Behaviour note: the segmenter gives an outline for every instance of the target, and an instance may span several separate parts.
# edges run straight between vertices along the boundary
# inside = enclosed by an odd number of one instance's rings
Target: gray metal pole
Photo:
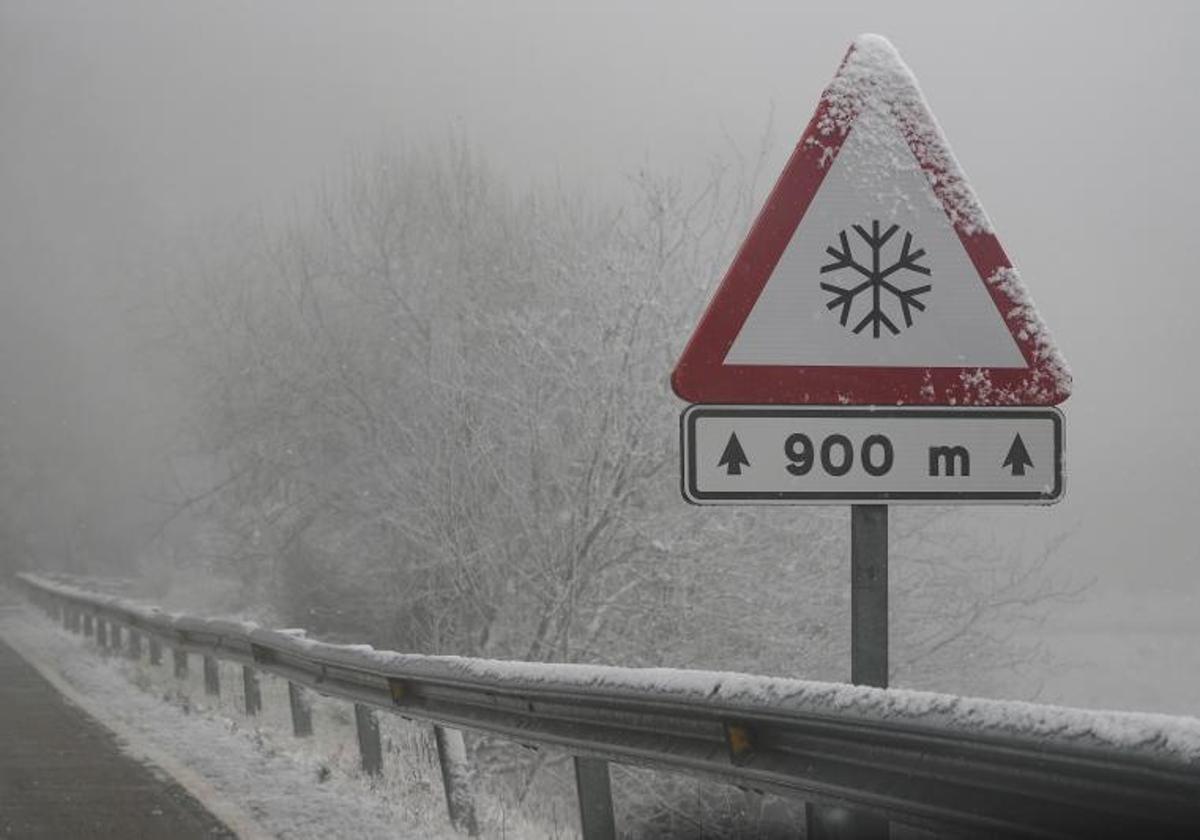
[[[204,655],[202,659],[205,693],[209,695],[216,696],[220,696],[220,683],[219,666],[215,657],[208,655]]]
[[[356,731],[360,754],[360,768],[369,775],[378,776],[382,774],[382,753],[379,724],[373,709],[364,705],[355,703],[354,708]]]
[[[853,505],[851,511],[851,680],[853,684],[886,688],[888,684],[888,509],[886,505]]]
[[[853,684],[886,688],[888,683],[888,509],[886,505],[851,505],[851,680]],[[888,820],[874,815],[834,806],[822,806],[809,803],[806,808],[808,840],[886,840],[889,835]]]
[[[293,728],[293,732],[296,737],[307,737],[313,735],[312,710],[308,699],[304,694],[304,690],[301,686],[289,681],[288,685],[289,699]]]
[[[452,825],[470,837],[477,837],[479,833],[472,788],[472,775],[464,739],[461,730],[435,725],[433,729],[449,817]]]
[[[616,837],[608,761],[601,759],[577,756],[574,760],[581,826],[581,835],[584,840],[612,840]]]
[[[246,715],[253,716],[259,713],[262,708],[261,692],[257,674],[251,665],[243,665],[243,696]]]

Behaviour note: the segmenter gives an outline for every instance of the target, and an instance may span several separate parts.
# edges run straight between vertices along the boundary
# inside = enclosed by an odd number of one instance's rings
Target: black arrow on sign
[[[741,475],[742,466],[750,467],[750,464],[735,433],[732,433],[717,466],[726,466],[728,475]]]
[[[1025,446],[1019,434],[1017,433],[1003,462],[1001,467],[1011,467],[1011,475],[1016,476],[1024,476],[1027,467],[1031,469],[1034,465]]]

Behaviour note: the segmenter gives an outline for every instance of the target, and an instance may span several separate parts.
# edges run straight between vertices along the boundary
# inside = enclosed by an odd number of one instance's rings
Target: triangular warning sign
[[[677,395],[690,402],[737,403],[937,405],[1051,405],[1069,396],[1071,376],[956,162],[910,71],[886,39],[866,34],[855,41],[675,368],[671,382]]]

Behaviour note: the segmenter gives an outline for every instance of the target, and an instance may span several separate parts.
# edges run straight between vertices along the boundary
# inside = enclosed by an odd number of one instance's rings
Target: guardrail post
[[[471,771],[461,730],[435,725],[433,728],[449,816],[452,825],[472,837],[478,836],[478,826],[474,805],[471,781]]]
[[[109,624],[109,647],[114,651],[119,651],[121,647],[122,633],[121,625],[110,621]]]
[[[262,707],[261,693],[257,674],[251,666],[243,665],[243,681],[245,713],[249,716],[253,716],[259,713]]]
[[[289,703],[291,714],[294,737],[307,737],[313,734],[312,714],[311,707],[302,687],[289,681],[288,686]]]
[[[188,656],[186,651],[179,648],[174,648],[172,652],[173,654],[174,676],[179,679],[185,679],[188,674]]]
[[[209,695],[220,696],[220,685],[219,668],[217,660],[212,656],[208,655],[204,655],[202,660],[205,692]]]
[[[142,637],[140,631],[131,627],[129,634],[129,656],[133,659],[140,660],[142,652]]]
[[[382,771],[382,753],[379,726],[374,710],[367,706],[355,702],[354,711],[357,737],[360,754],[361,769],[368,774],[374,776],[380,775]]]
[[[99,647],[103,648],[107,646],[107,625],[104,619],[96,618],[95,633],[96,641]]]
[[[84,613],[83,618],[83,632],[85,637],[91,637],[94,631],[93,620],[93,616],[89,613]]]
[[[72,612],[70,608],[64,605],[62,612],[62,623],[65,630],[72,630]]]
[[[157,666],[161,664],[162,654],[162,644],[160,640],[157,636],[151,635],[149,641],[149,658],[151,666]]]
[[[612,840],[616,837],[608,762],[605,760],[579,756],[575,756],[574,761],[582,840]]]

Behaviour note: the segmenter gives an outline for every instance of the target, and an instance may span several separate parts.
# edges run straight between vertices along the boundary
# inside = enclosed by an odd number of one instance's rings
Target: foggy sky
[[[639,167],[695,173],[731,143],[751,154],[772,113],[775,139],[766,177],[773,180],[853,36],[868,30],[887,35],[908,62],[1075,374],[1075,395],[1066,403],[1068,499],[1054,508],[981,512],[978,517],[1015,536],[1073,530],[1060,562],[1096,573],[1107,588],[1188,589],[1200,581],[1200,554],[1189,525],[1200,505],[1198,284],[1193,266],[1200,188],[1195,134],[1200,124],[1199,73],[1191,53],[1200,7],[1190,3],[876,3],[262,2],[0,1],[0,451],[41,452],[113,510],[115,535],[138,521],[166,448],[176,400],[144,377],[138,355],[149,352],[130,327],[152,291],[145,274],[185,235],[240,214],[282,215],[356,150],[462,132],[516,185],[555,180],[610,195]],[[713,289],[727,266],[713,265],[709,282]]]

